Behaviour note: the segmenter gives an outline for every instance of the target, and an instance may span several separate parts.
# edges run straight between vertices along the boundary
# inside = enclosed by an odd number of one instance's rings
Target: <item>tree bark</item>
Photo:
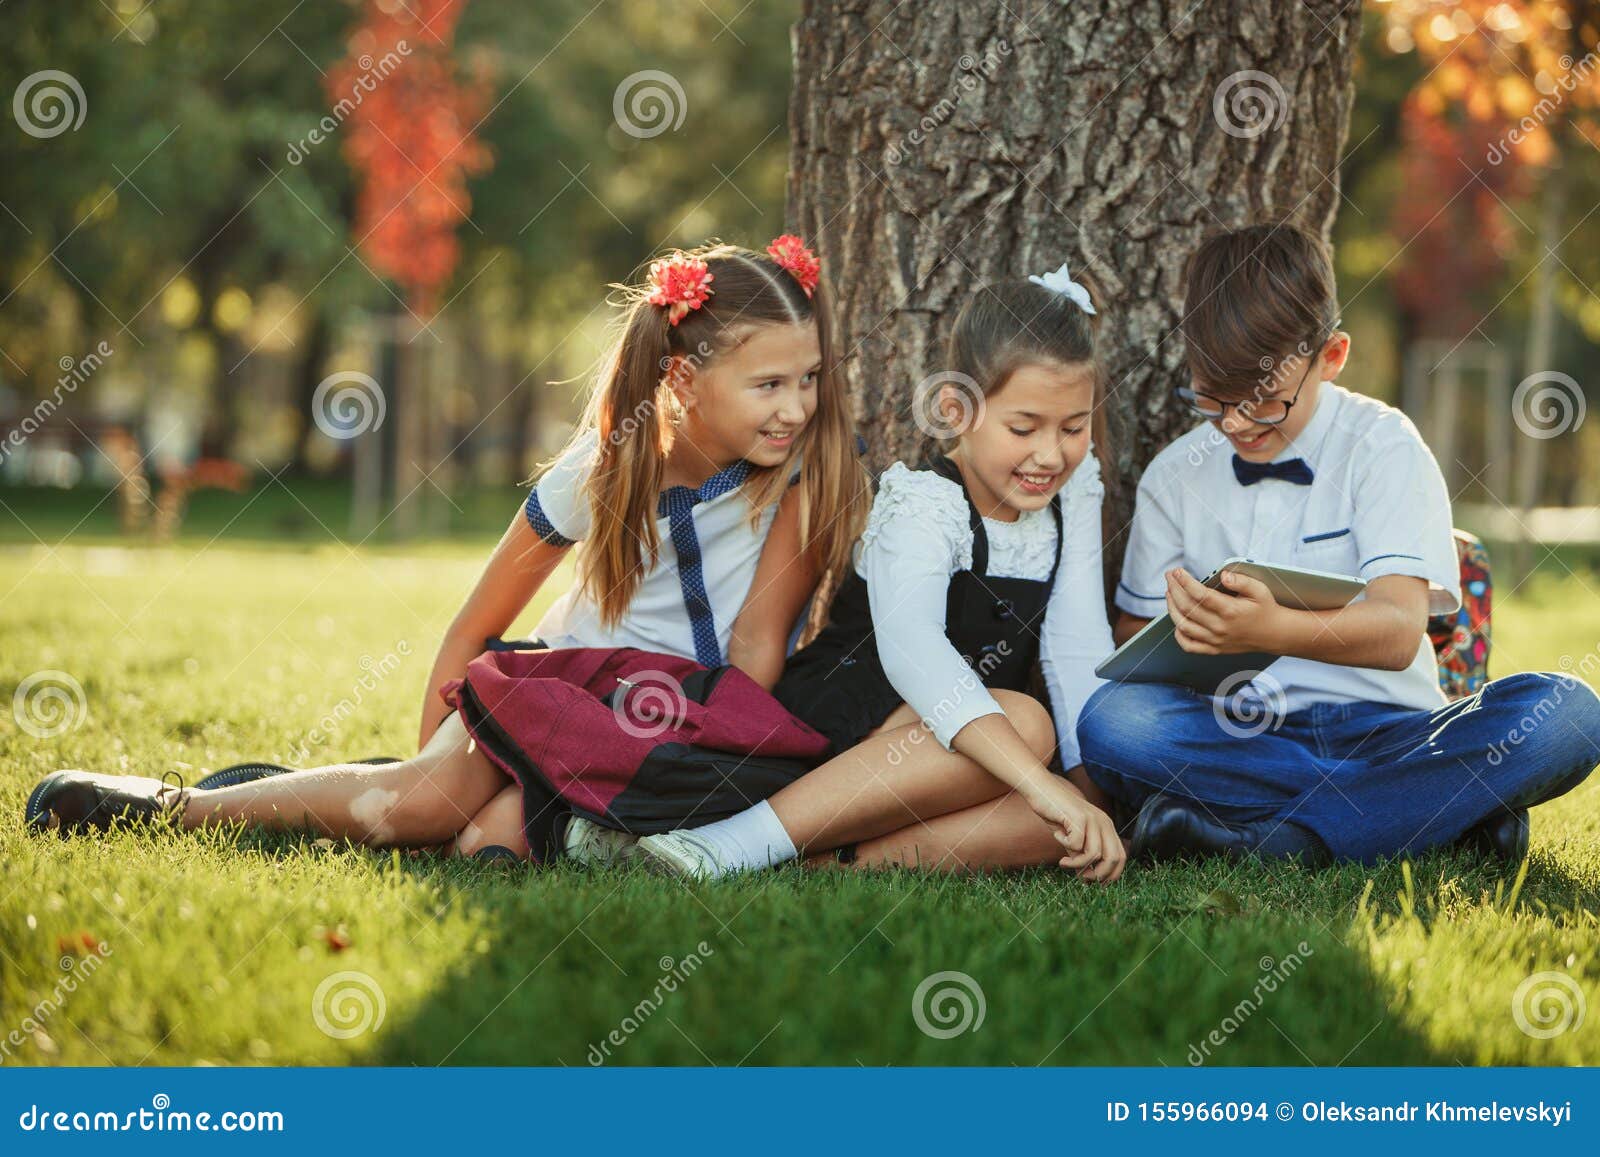
[[[949,0],[806,0],[794,34],[795,77],[790,112],[789,220],[820,253],[835,291],[837,331],[847,379],[875,470],[917,451],[909,404],[914,383],[943,367],[943,346],[957,310],[982,281],[1052,270],[1064,260],[1092,275],[1107,305],[1101,331],[1111,445],[1097,448],[1109,484],[1108,537],[1118,538],[1132,505],[1132,481],[1159,448],[1193,422],[1171,402],[1171,389],[1185,381],[1179,323],[1184,259],[1209,231],[1267,220],[1290,219],[1328,238],[1340,197],[1337,167],[1347,128],[1361,7],[1346,0],[1237,0],[1227,3],[1018,0],[989,4]]]

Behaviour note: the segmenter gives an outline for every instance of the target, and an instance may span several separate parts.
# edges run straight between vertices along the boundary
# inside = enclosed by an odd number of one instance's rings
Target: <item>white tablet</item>
[[[1194,654],[1183,650],[1176,640],[1171,616],[1165,613],[1150,622],[1096,668],[1096,676],[1115,681],[1177,683],[1211,695],[1239,672],[1257,673],[1281,656],[1263,652],[1216,655]],[[1230,571],[1252,577],[1265,584],[1280,604],[1303,610],[1326,610],[1344,607],[1364,591],[1365,581],[1352,576],[1233,558],[1223,563],[1203,584],[1220,591],[1222,574]]]

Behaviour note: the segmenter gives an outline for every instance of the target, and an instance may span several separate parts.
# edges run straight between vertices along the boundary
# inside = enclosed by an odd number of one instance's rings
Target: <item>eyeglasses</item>
[[[1337,331],[1342,319],[1336,319],[1332,326],[1314,346],[1305,371],[1292,397],[1286,400],[1278,397],[1263,398],[1258,397],[1235,401],[1222,400],[1186,387],[1176,387],[1173,393],[1194,414],[1207,420],[1215,421],[1223,419],[1230,407],[1237,409],[1242,418],[1258,424],[1275,426],[1283,423],[1296,403],[1326,341]]]

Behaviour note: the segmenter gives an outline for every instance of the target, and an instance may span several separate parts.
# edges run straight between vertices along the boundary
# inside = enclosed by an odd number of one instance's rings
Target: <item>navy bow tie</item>
[[[1299,485],[1310,485],[1314,477],[1311,467],[1301,457],[1278,463],[1256,463],[1245,460],[1236,454],[1232,460],[1233,469],[1240,486],[1251,486],[1265,478],[1275,478]]]

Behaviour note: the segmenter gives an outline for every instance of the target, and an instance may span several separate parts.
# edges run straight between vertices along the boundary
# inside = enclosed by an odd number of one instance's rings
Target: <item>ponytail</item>
[[[750,505],[753,525],[788,492],[798,458],[801,542],[820,572],[822,590],[814,600],[806,637],[818,630],[826,614],[825,592],[844,575],[870,505],[870,482],[855,450],[853,423],[838,375],[827,311],[827,288],[815,271],[790,266],[790,253],[762,254],[735,246],[714,245],[677,255],[703,262],[713,291],[672,321],[668,306],[652,301],[648,286],[622,286],[626,306],[618,339],[604,361],[575,442],[597,431],[598,439],[587,488],[591,531],[579,547],[578,582],[608,628],[623,619],[646,573],[660,559],[657,502],[682,409],[669,377],[684,364],[702,367],[747,334],[750,327],[765,324],[816,324],[822,359],[816,412],[784,464],[751,470],[741,491]]]

